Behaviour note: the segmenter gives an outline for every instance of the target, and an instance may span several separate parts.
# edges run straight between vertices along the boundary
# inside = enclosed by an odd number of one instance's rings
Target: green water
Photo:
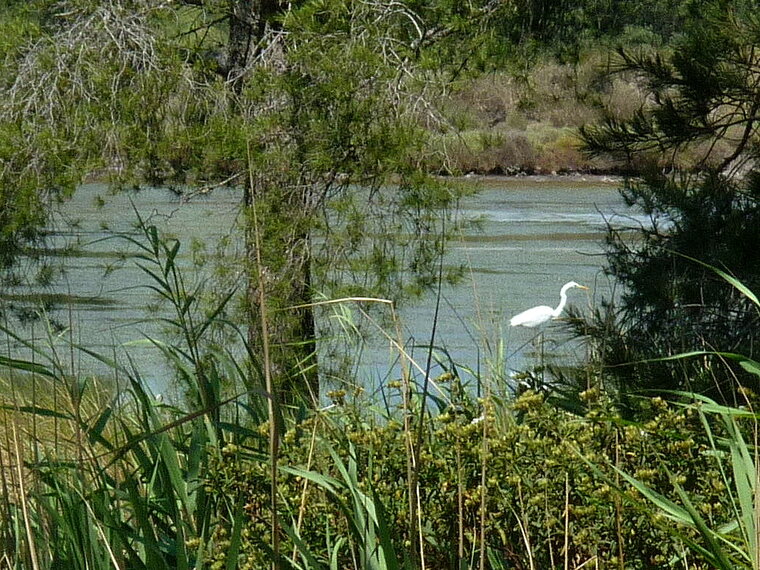
[[[618,194],[616,182],[576,177],[572,178],[473,179],[483,190],[464,204],[464,215],[482,218],[481,230],[460,236],[451,244],[446,263],[466,265],[468,277],[460,286],[443,288],[434,344],[445,347],[456,361],[472,368],[484,367],[501,341],[510,355],[509,368],[516,369],[531,363],[532,348],[517,349],[532,337],[533,331],[509,330],[508,317],[535,304],[557,305],[560,285],[572,279],[590,287],[589,294],[575,290],[570,303],[590,308],[612,290],[602,271],[605,262],[602,247],[605,218],[627,224],[646,221],[625,218],[626,210]],[[143,376],[159,391],[164,391],[171,374],[157,351],[139,343],[147,336],[161,334],[146,309],[155,303],[155,297],[143,286],[146,281],[124,241],[112,238],[115,232],[134,233],[135,209],[152,222],[182,241],[181,262],[190,265],[190,241],[199,239],[211,245],[224,236],[235,236],[234,224],[241,196],[228,189],[184,203],[167,189],[149,189],[110,196],[104,186],[93,184],[83,186],[73,201],[62,207],[56,227],[51,244],[60,252],[58,259],[65,271],[49,287],[5,288],[5,300],[17,304],[28,302],[51,309],[52,327],[42,321],[16,329],[18,334],[39,344],[52,341],[64,344],[69,337],[89,349],[116,356],[127,350]],[[402,310],[402,336],[409,350],[424,364],[424,352],[418,345],[429,345],[436,299],[432,295]],[[385,376],[398,357],[386,340],[378,339],[364,349],[359,371],[368,383]],[[69,364],[81,371],[98,370],[96,363],[78,353]],[[584,359],[582,347],[564,345],[564,358]],[[71,336],[50,337],[59,325],[65,327]],[[6,341],[6,349],[24,357],[24,350]],[[545,335],[558,344],[561,335],[550,328]]]

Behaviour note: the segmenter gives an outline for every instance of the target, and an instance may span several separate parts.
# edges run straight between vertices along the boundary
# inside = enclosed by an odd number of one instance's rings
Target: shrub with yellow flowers
[[[420,420],[419,409],[405,410],[402,405],[390,418],[372,414],[369,407],[348,409],[344,403],[290,426],[282,438],[277,502],[283,527],[281,545],[284,554],[308,549],[310,559],[329,567],[332,560],[342,568],[356,568],[357,538],[351,531],[351,497],[364,496],[389,533],[396,555],[414,565],[419,559],[419,536],[427,568],[455,568],[487,551],[487,567],[523,568],[586,567],[641,569],[666,566],[684,558],[683,544],[669,528],[670,521],[648,503],[620,475],[625,472],[666,497],[675,497],[674,482],[688,493],[710,525],[721,526],[731,518],[725,477],[708,442],[702,421],[693,407],[673,405],[657,398],[644,400],[639,421],[624,420],[599,390],[593,389],[580,395],[586,404],[586,415],[576,415],[550,405],[539,392],[528,391],[509,401],[464,399]],[[246,514],[239,557],[243,568],[261,568],[270,560],[271,518],[269,467],[251,448],[223,448],[205,484],[207,492],[217,500],[241,506]],[[232,530],[232,521],[212,531],[221,552]],[[689,568],[709,567],[690,553]],[[355,487],[335,483],[345,480],[349,464]],[[697,532],[684,527],[679,532],[698,541]],[[209,557],[209,564],[217,563],[225,557],[218,554]]]

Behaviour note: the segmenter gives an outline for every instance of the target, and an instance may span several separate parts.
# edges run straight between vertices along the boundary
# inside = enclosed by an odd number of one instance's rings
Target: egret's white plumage
[[[536,327],[558,317],[562,312],[567,302],[567,291],[572,288],[588,289],[588,287],[583,286],[573,281],[567,283],[561,288],[560,295],[560,304],[555,308],[544,305],[533,307],[516,315],[510,319],[510,326]]]

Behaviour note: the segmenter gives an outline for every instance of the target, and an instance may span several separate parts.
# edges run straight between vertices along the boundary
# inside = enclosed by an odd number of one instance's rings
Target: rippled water
[[[572,291],[571,303],[588,308],[610,294],[610,286],[602,272],[605,261],[602,251],[603,231],[606,219],[627,224],[647,221],[628,217],[614,181],[576,178],[527,179],[490,178],[473,180],[484,189],[465,203],[463,215],[481,218],[481,230],[460,236],[452,245],[445,263],[466,266],[469,279],[455,287],[443,287],[435,344],[445,347],[458,364],[485,370],[499,341],[504,343],[510,369],[530,364],[532,348],[519,348],[536,333],[526,330],[508,330],[508,317],[535,304],[557,305],[560,286],[571,279],[591,287],[591,292]],[[75,226],[55,236],[56,246],[76,242],[82,246],[77,254],[63,258],[66,272],[53,288],[37,291],[64,301],[65,309],[52,315],[72,328],[74,340],[94,350],[113,354],[113,347],[136,341],[156,332],[155,324],[145,321],[146,307],[152,300],[148,291],[136,286],[146,280],[130,258],[119,257],[124,245],[108,237],[115,231],[129,232],[136,222],[131,199],[140,213],[183,241],[183,256],[188,256],[190,241],[195,238],[210,242],[230,233],[240,197],[228,190],[183,205],[170,191],[155,189],[142,190],[136,197],[125,194],[107,197],[104,186],[86,185],[60,214]],[[402,310],[403,338],[410,350],[424,366],[424,351],[417,346],[429,344],[436,298],[431,296]],[[360,373],[369,380],[386,377],[397,355],[389,350],[387,341],[378,340],[365,350]],[[131,345],[129,350],[145,377],[159,390],[164,390],[170,373],[155,350]],[[20,334],[41,339],[46,336],[43,324],[36,324],[33,329],[19,329]],[[565,357],[583,357],[582,347],[564,344]],[[74,366],[86,370],[93,365],[78,355]],[[551,341],[559,341],[560,333],[551,327],[545,334]]]
[[[536,334],[535,329],[509,328],[508,317],[538,304],[558,305],[560,287],[571,279],[590,287],[590,291],[571,290],[570,304],[590,309],[604,296],[612,296],[611,284],[603,273],[605,262],[603,251],[605,221],[627,225],[645,224],[648,220],[628,214],[617,189],[619,184],[611,180],[554,179],[485,179],[485,189],[466,206],[466,214],[483,218],[482,232],[464,236],[453,247],[448,258],[451,263],[463,263],[471,275],[470,281],[453,288],[444,288],[435,343],[445,347],[461,364],[486,370],[495,359],[496,348],[501,342],[508,357],[507,368],[514,370],[535,363],[535,351],[530,341]],[[427,299],[422,304],[403,311],[408,335],[421,344],[428,344],[435,299]],[[585,357],[583,346],[568,343],[556,326],[550,326],[545,332],[547,350],[561,354],[565,361],[582,361]]]

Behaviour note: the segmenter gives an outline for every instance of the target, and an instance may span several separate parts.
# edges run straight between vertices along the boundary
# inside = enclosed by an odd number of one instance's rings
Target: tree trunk
[[[225,71],[226,76],[235,90],[239,91],[248,65],[251,60],[255,56],[266,31],[267,25],[275,25],[274,16],[280,13],[279,0],[230,0],[229,13],[229,30]]]
[[[296,192],[281,193],[282,186],[264,174],[254,173],[244,195],[247,214],[246,231],[246,254],[248,261],[248,303],[250,323],[248,333],[249,344],[255,357],[263,355],[263,345],[261,319],[266,317],[269,347],[268,362],[257,362],[263,366],[268,365],[280,402],[295,402],[299,396],[314,405],[318,402],[319,386],[316,368],[314,315],[311,306],[311,247],[304,198]],[[264,314],[260,302],[262,293],[266,304]]]
[[[313,311],[308,305],[311,301],[311,253],[307,207],[307,192],[287,189],[293,186],[268,172],[253,172],[246,178],[244,202],[247,212],[245,237],[248,273],[249,344],[255,358],[264,357],[261,318],[268,318],[269,361],[256,363],[268,366],[280,401],[294,401],[298,395],[317,405],[319,388],[315,364],[315,327]],[[255,56],[268,27],[274,25],[274,17],[281,12],[278,0],[231,0],[226,76],[235,92],[240,94],[250,61]],[[262,314],[260,301],[262,291],[268,309]]]
[[[248,271],[248,303],[249,317],[248,340],[255,358],[263,356],[261,318],[268,318],[269,362],[257,362],[269,366],[280,401],[293,401],[298,395],[316,404],[319,393],[319,385],[315,366],[314,345],[315,331],[313,310],[307,306],[311,301],[311,252],[306,204],[307,198],[303,192],[286,190],[290,185],[267,172],[253,172],[245,186],[244,201],[247,213],[245,234]],[[268,27],[275,25],[274,17],[281,12],[278,0],[230,0],[230,22],[225,75],[234,91],[240,94],[251,59],[255,58]],[[261,289],[268,309],[261,315]],[[261,250],[257,253],[257,242]]]

